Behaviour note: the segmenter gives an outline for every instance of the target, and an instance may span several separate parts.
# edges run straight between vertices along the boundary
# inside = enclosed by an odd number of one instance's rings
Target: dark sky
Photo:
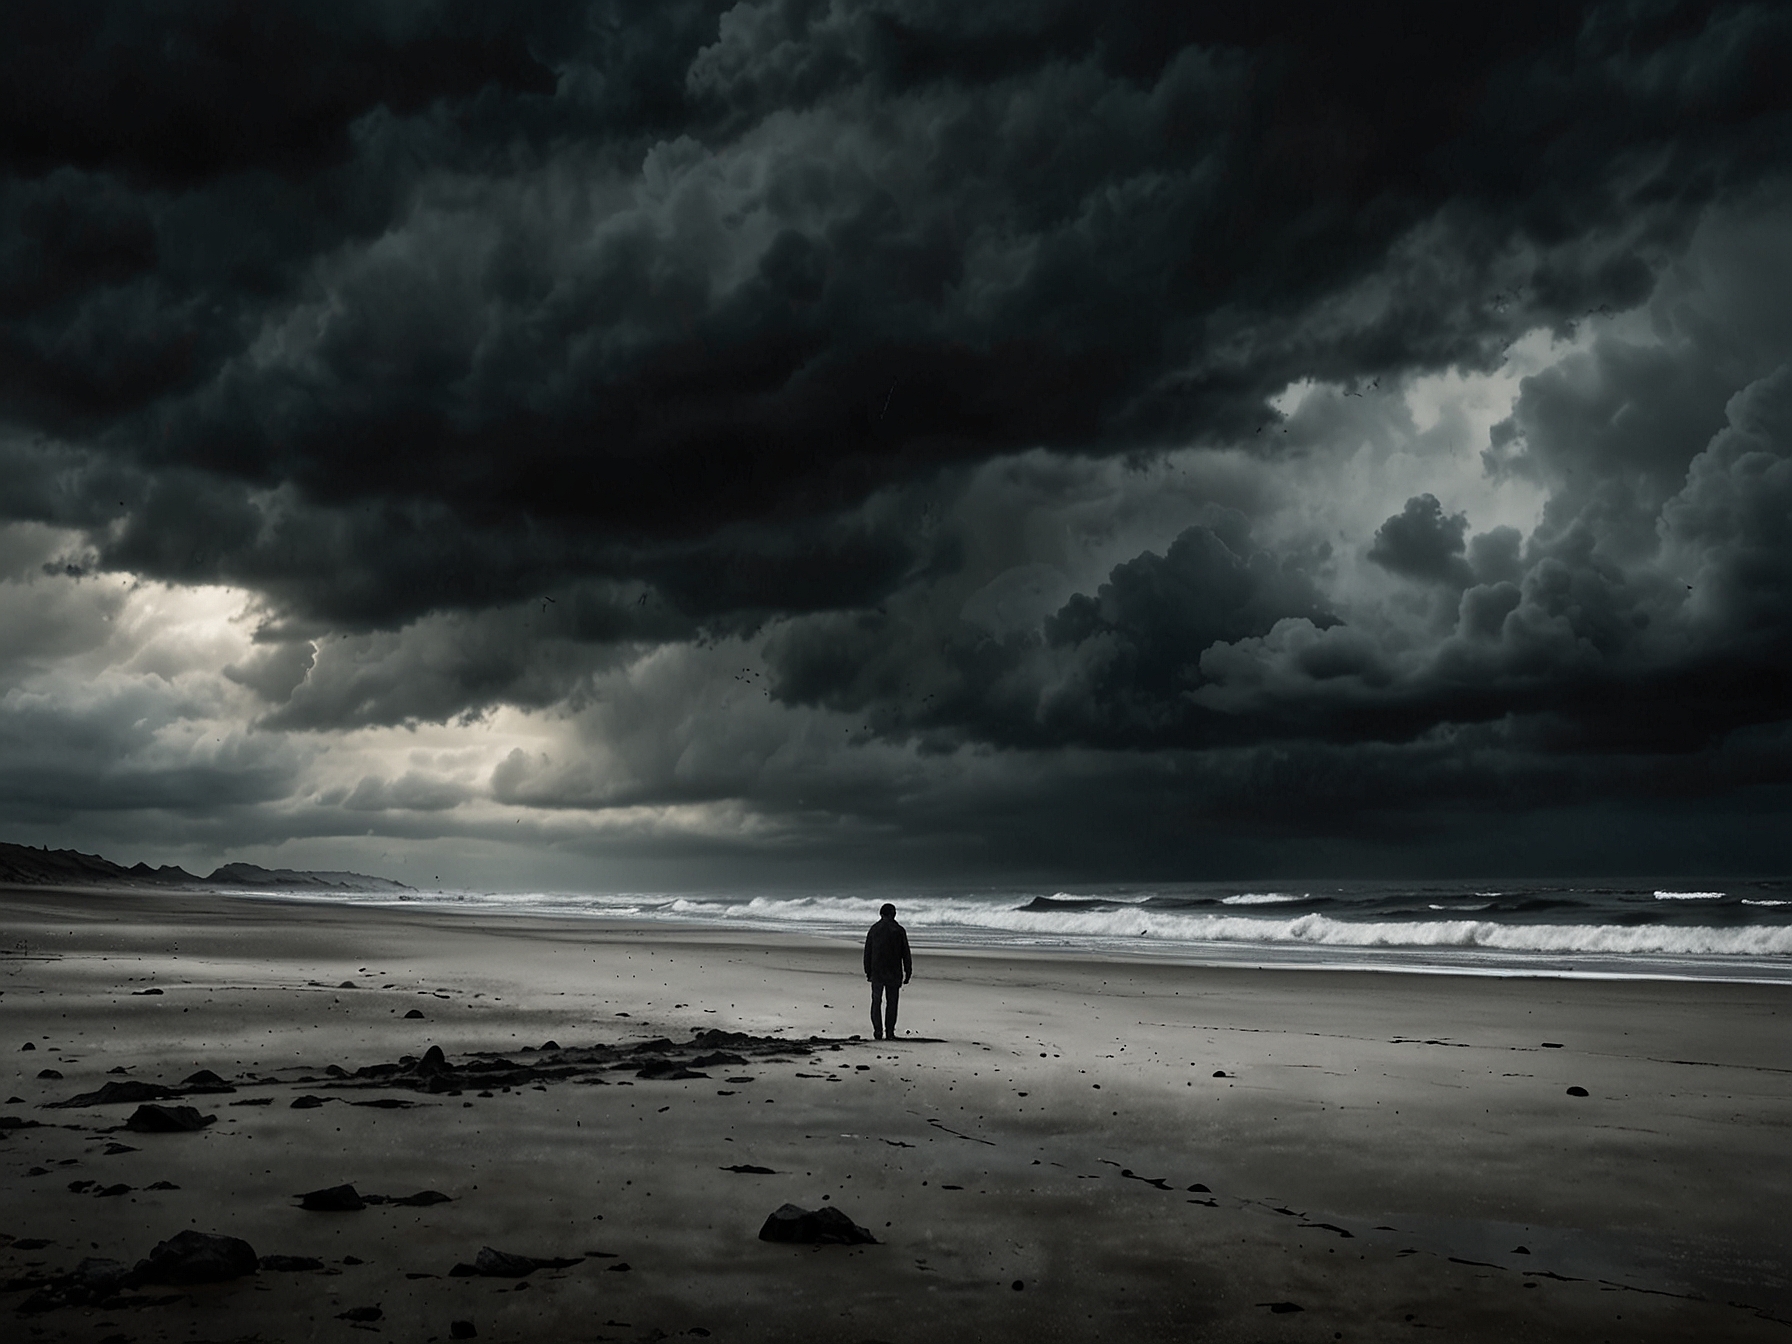
[[[0,12],[0,837],[204,867],[232,858],[500,888],[862,881],[1073,882],[1291,875],[1784,871],[1792,853],[1792,16],[1784,3],[1433,5],[891,0],[536,5],[305,3],[10,5]]]

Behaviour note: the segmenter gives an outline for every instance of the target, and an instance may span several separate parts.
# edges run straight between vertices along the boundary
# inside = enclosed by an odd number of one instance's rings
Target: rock
[[[42,1128],[42,1122],[34,1120],[11,1116],[2,1116],[0,1120],[0,1130],[6,1130],[28,1128]]]
[[[126,1153],[141,1151],[132,1146],[117,1142],[110,1142],[103,1151],[102,1155],[118,1155]]]
[[[691,1060],[690,1067],[699,1069],[724,1066],[745,1065],[748,1061],[743,1057],[730,1052],[717,1051],[701,1055]]]
[[[557,1041],[551,1039],[538,1048],[541,1051],[557,1051],[562,1048]]]
[[[155,1191],[160,1191],[179,1190],[181,1187],[176,1184],[166,1180],[162,1180],[154,1183],[147,1187],[148,1190]]]
[[[719,1168],[723,1170],[739,1174],[777,1174],[774,1169],[751,1164],[738,1164]]]
[[[357,984],[351,980],[345,980],[336,987],[342,990],[353,990],[358,988]]]
[[[202,1069],[184,1079],[181,1085],[183,1089],[200,1092],[234,1092],[234,1088],[224,1079],[211,1070]]]
[[[1290,1301],[1276,1301],[1256,1304],[1267,1307],[1273,1314],[1287,1314],[1300,1312],[1304,1309],[1297,1304]]]
[[[568,1258],[552,1258],[534,1257],[499,1251],[488,1246],[481,1249],[473,1264],[457,1263],[450,1272],[451,1277],[481,1276],[486,1277],[523,1278],[537,1270],[565,1268],[582,1262],[582,1257]]]
[[[197,1109],[187,1106],[164,1106],[152,1103],[139,1106],[125,1124],[125,1128],[134,1132],[147,1133],[195,1132],[215,1123],[216,1115],[202,1115]]]
[[[307,1094],[295,1099],[290,1105],[290,1109],[313,1109],[318,1108],[330,1101],[338,1100],[338,1098],[328,1098]]]
[[[878,1244],[876,1238],[866,1229],[855,1224],[838,1208],[831,1206],[808,1212],[787,1202],[769,1215],[758,1234],[760,1240],[773,1242],[815,1244]]]
[[[271,1272],[312,1272],[321,1271],[326,1267],[322,1260],[310,1257],[285,1255],[267,1255],[259,1258],[259,1270]]]
[[[407,1019],[423,1019],[425,1015],[420,1009],[411,1009],[403,1016]]]
[[[444,1053],[439,1045],[432,1045],[425,1053],[417,1068],[419,1073],[429,1074],[441,1072],[450,1069],[445,1057]]]
[[[450,1335],[452,1339],[469,1339],[477,1337],[478,1333],[474,1323],[470,1320],[456,1320],[451,1322],[450,1329]]]
[[[98,1197],[118,1197],[129,1193],[135,1188],[127,1184],[119,1183],[94,1191]]]
[[[198,1283],[223,1281],[255,1273],[258,1268],[258,1256],[246,1241],[230,1236],[186,1230],[156,1245],[145,1260],[136,1265],[136,1276],[145,1283]]]
[[[134,996],[162,996],[165,992],[159,988],[149,988],[132,992]]]
[[[36,1047],[33,1042],[27,1041],[20,1048],[21,1051],[35,1051]]]
[[[122,1082],[108,1082],[96,1091],[80,1094],[61,1102],[49,1103],[49,1108],[71,1108],[126,1103],[137,1103],[171,1098],[177,1095],[175,1091],[162,1085],[134,1080],[127,1080]]]
[[[395,1205],[414,1207],[427,1207],[446,1202],[452,1202],[452,1197],[436,1190],[425,1190],[405,1197],[393,1198],[389,1202]]]
[[[381,1307],[375,1305],[353,1308],[336,1315],[336,1319],[358,1322],[370,1322],[382,1319],[383,1313]]]
[[[1215,1078],[1224,1078],[1230,1076],[1223,1070],[1217,1070],[1211,1075]]]
[[[314,1190],[300,1195],[302,1209],[311,1211],[334,1212],[363,1211],[368,1205],[352,1184],[346,1184]]]
[[[109,1293],[124,1285],[131,1274],[130,1268],[120,1261],[96,1257],[89,1257],[81,1261],[73,1272],[73,1277],[89,1291],[97,1295]]]
[[[42,1080],[62,1080],[64,1076],[61,1072],[53,1068],[46,1068],[39,1071],[36,1077]]]
[[[1589,1094],[1586,1088],[1579,1086],[1571,1086],[1566,1089],[1566,1095],[1577,1097],[1587,1097]]]

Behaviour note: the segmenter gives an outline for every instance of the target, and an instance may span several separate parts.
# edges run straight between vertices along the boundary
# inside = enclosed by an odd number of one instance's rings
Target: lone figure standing
[[[886,903],[880,908],[881,919],[867,932],[864,950],[864,970],[871,987],[871,1016],[875,1039],[895,1038],[900,988],[912,978],[912,960],[906,930],[895,920],[896,906]]]

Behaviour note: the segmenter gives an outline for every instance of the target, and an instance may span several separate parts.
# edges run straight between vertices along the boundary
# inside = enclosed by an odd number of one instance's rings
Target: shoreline
[[[1060,957],[1073,961],[1104,961],[1120,964],[1155,963],[1195,968],[1239,967],[1265,971],[1300,970],[1504,978],[1569,979],[1792,985],[1792,955],[1519,951],[1479,946],[1391,944],[1361,945],[1271,941],[1184,942],[1141,939],[1135,946],[1120,938],[1048,941],[1036,938],[990,936],[977,925],[911,925],[939,953],[1001,957]],[[464,917],[487,914],[612,927],[854,942],[858,935],[831,926],[694,916],[646,918],[588,909],[421,897],[381,898],[371,893],[322,894],[245,890],[143,891],[144,896],[181,896],[379,910],[424,910]],[[116,894],[113,888],[63,888],[70,893]],[[1576,926],[1540,925],[1505,926],[1542,930]]]
[[[178,1339],[197,1320],[212,1337],[340,1338],[336,1313],[377,1302],[389,1328],[446,1339],[449,1317],[478,1319],[479,1338],[643,1339],[703,1328],[715,1339],[1406,1338],[1417,1321],[1465,1338],[1781,1338],[1792,1309],[1782,1208],[1792,1189],[1781,1158],[1792,1076],[1786,988],[1733,982],[1359,974],[922,946],[900,1024],[927,1039],[870,1040],[855,945],[797,934],[633,924],[377,903],[25,890],[0,892],[0,943],[31,943],[56,960],[0,959],[0,1045],[11,1057],[9,1116],[40,1121],[0,1142],[7,1235],[56,1243],[27,1255],[0,1246],[5,1270],[89,1254],[134,1261],[165,1235],[207,1219],[264,1253],[316,1256],[337,1275],[273,1274],[191,1290],[182,1303],[105,1314],[131,1337]],[[348,1083],[324,1072],[416,1058],[433,1044],[460,1070],[492,1051],[542,1076],[489,1096],[379,1092],[410,1107],[350,1109]],[[172,1085],[206,1067],[238,1093],[191,1099],[219,1117],[200,1134],[99,1136],[131,1108],[39,1109],[120,1076]],[[675,1063],[705,1029],[771,1041],[738,1076],[554,1078],[548,1043],[572,1052],[653,1042]],[[755,1229],[784,1201],[838,1205],[879,1237],[879,1247],[771,1247]],[[542,1257],[612,1251],[633,1267],[619,1275],[596,1260],[528,1276],[529,1292],[446,1274],[484,1246]],[[452,1197],[438,1207],[325,1215],[295,1210],[293,1194],[346,1181],[390,1195],[432,1188]],[[48,1338],[93,1337],[67,1307],[21,1318]],[[68,1174],[134,1187],[113,1199],[68,1191]],[[336,1100],[295,1111],[300,1094]]]

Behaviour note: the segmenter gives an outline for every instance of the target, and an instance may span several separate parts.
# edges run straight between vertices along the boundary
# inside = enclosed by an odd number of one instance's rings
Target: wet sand
[[[1785,986],[1484,978],[1222,968],[941,951],[916,929],[917,978],[903,996],[901,1040],[870,1041],[857,947],[834,941],[571,920],[163,894],[0,891],[0,1115],[22,1122],[0,1131],[0,1318],[17,1339],[183,1340],[442,1339],[468,1320],[481,1340],[1307,1340],[1788,1339],[1792,993]],[[259,1254],[321,1259],[323,1270],[270,1270],[216,1284],[139,1286],[58,1306],[56,1282],[86,1256],[133,1264],[183,1228],[241,1237]],[[234,1089],[165,1098],[218,1118],[195,1133],[117,1132],[136,1103],[45,1107],[129,1079],[173,1089],[203,1068]],[[756,1237],[770,1211],[834,1206],[878,1237],[872,1246],[774,1245]],[[298,1194],[343,1183],[391,1197],[438,1190],[449,1201],[328,1213],[300,1209]],[[451,1275],[485,1248],[579,1263],[513,1278]],[[443,1051],[445,1074],[423,1068],[431,1045]],[[746,1061],[689,1067],[706,1052]]]

